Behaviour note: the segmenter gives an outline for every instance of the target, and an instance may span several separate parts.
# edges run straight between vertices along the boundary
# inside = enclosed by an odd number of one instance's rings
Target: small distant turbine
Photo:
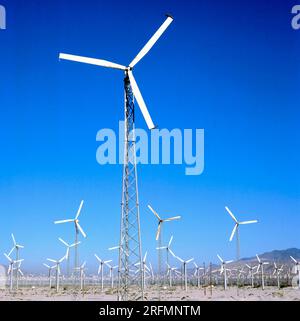
[[[99,263],[98,274],[99,275],[101,271],[101,290],[103,293],[104,285],[104,274],[103,276],[104,270],[104,265],[108,265],[106,264],[112,262],[112,260],[103,261],[102,258],[101,260],[97,254],[94,254]]]
[[[51,273],[52,269],[53,269],[57,266],[53,266],[51,267],[47,264],[43,263],[43,264],[48,270],[49,287],[51,289],[52,284],[51,283]]]
[[[79,265],[78,270],[80,277],[80,290],[83,291],[84,287],[84,283],[85,271],[86,269],[85,268],[86,262],[84,262],[80,267]]]
[[[61,259],[57,260],[52,259],[48,258],[46,259],[49,261],[55,263],[56,275],[56,292],[60,291],[59,290],[59,277],[61,273],[60,266],[61,263],[65,260],[65,256],[64,255]]]
[[[113,266],[108,263],[105,264],[109,267],[109,274],[111,286],[111,289],[115,288],[114,287],[114,275],[113,270],[119,267],[117,266],[119,265]]]
[[[4,255],[7,259],[9,262],[9,266],[7,274],[10,275],[10,291],[12,291],[13,287],[13,273],[14,275],[13,271],[17,269],[19,269],[19,265],[16,269],[15,266],[15,265],[20,263],[25,259],[18,260],[14,260],[10,258],[10,256],[5,253],[4,254]]]
[[[227,270],[226,265],[233,262],[233,260],[225,261],[221,258],[219,254],[217,254],[218,259],[221,261],[221,266],[220,273],[224,275],[224,290],[228,289],[227,288],[227,274],[228,268]]]
[[[277,284],[279,290],[280,288],[280,274],[283,270],[283,265],[279,268],[276,263],[275,261],[274,264],[274,268],[273,275],[277,274],[276,275],[277,279]]]
[[[255,220],[239,222],[227,206],[225,206],[226,211],[227,211],[232,218],[234,220],[235,224],[230,237],[229,241],[231,242],[234,236],[234,234],[236,234],[236,238],[237,244],[236,242],[237,249],[236,260],[239,260],[240,258],[240,247],[239,230],[239,225],[244,225],[248,224],[257,223],[258,221],[259,220]]]
[[[164,250],[165,248],[166,252],[166,262],[168,266],[169,264],[169,257],[170,247],[173,240],[173,235],[172,235],[169,241],[168,245],[160,247],[155,248],[158,250]]]
[[[162,219],[154,209],[149,205],[148,206],[148,207],[150,210],[156,217],[158,221],[158,226],[156,234],[156,241],[158,241],[158,248],[161,248],[162,246],[161,242],[162,240],[162,227],[164,222],[166,222],[180,219],[181,217],[182,216],[177,216],[165,219]],[[159,250],[158,253],[158,284],[160,289],[161,268],[161,254]],[[159,292],[159,296],[160,298],[160,294]]]
[[[298,271],[298,287],[300,290],[300,261],[297,261],[294,257],[290,256],[290,257],[294,263],[295,269],[296,274]]]
[[[251,286],[253,289],[254,285],[254,269],[257,269],[257,266],[251,266],[247,264],[246,265],[248,268],[250,272],[251,278]]]
[[[195,267],[194,277],[195,275],[197,278],[197,286],[199,289],[200,285],[200,270],[202,270],[205,268],[198,266],[194,261],[193,263]]]
[[[185,290],[187,293],[187,264],[193,261],[195,259],[193,258],[186,260],[184,260],[178,256],[174,255],[174,254],[171,250],[170,253],[182,263],[183,267],[183,271],[184,283]]]
[[[261,279],[262,289],[263,291],[265,287],[264,280],[264,265],[268,265],[270,263],[266,262],[262,262],[258,255],[256,253],[256,255],[258,262],[257,272],[256,273],[260,272],[258,271],[261,270]]]
[[[75,247],[75,264],[74,269],[75,271],[78,270],[78,238],[79,232],[81,233],[84,238],[86,238],[86,234],[83,230],[79,223],[79,217],[84,201],[82,200],[80,204],[79,208],[76,215],[74,219],[70,219],[55,221],[54,224],[60,224],[67,223],[69,222],[74,223],[75,229],[75,243],[74,241]]]
[[[70,267],[70,249],[74,247],[79,245],[81,242],[82,241],[78,241],[77,243],[70,244],[72,245],[69,244],[61,238],[58,238],[61,243],[63,243],[66,247],[67,248],[65,257],[67,261],[67,277],[69,277]]]
[[[9,253],[8,255],[9,257],[15,248],[16,251],[15,261],[17,261],[19,260],[19,250],[24,248],[24,246],[17,243],[13,233],[11,233],[11,235],[13,242],[14,246],[13,247]],[[16,287],[18,290],[18,279],[19,269],[17,266],[16,271]]]

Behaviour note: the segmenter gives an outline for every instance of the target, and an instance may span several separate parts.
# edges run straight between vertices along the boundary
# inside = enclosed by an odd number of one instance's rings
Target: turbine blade
[[[10,262],[12,262],[12,260],[5,252],[4,255],[9,261]]]
[[[54,222],[54,224],[58,224],[70,222],[74,222],[74,219],[68,219],[64,220],[59,220]]]
[[[143,262],[145,262],[147,257],[147,252],[146,250],[144,257]]]
[[[232,231],[229,241],[231,242],[233,238],[235,233],[238,226],[238,224],[236,223]]]
[[[46,259],[51,262],[57,263],[57,261],[49,258]]]
[[[175,216],[177,217],[173,217],[165,219],[163,220],[165,221],[170,221],[177,220],[181,218],[181,216]]]
[[[223,260],[219,255],[218,253],[217,256],[222,263],[225,262]]]
[[[12,239],[15,246],[16,246],[16,241],[13,233],[11,233]]]
[[[168,16],[164,22],[160,27],[154,34],[146,44],[141,50],[138,54],[129,65],[131,68],[135,66],[149,51],[161,36],[171,23],[172,23],[173,19],[172,17]]]
[[[86,235],[82,228],[79,224],[80,223],[76,223],[76,225],[79,230],[83,236],[85,239],[86,237]]]
[[[97,256],[99,255],[95,254],[94,255],[99,262],[101,263],[103,261]]]
[[[62,238],[58,237],[60,238],[58,238],[60,242],[62,242],[65,246],[69,247],[69,244],[65,242]]]
[[[157,212],[149,205],[148,206],[148,207],[153,213],[157,218],[158,220],[162,220],[161,219]]]
[[[168,244],[168,248],[169,248],[173,240],[173,235],[172,235]]]
[[[256,254],[257,259],[260,264],[261,261],[258,255]]]
[[[297,263],[297,260],[292,256],[290,256],[291,259],[296,263]]]
[[[116,246],[108,248],[108,250],[112,250],[119,249],[121,247],[119,246]]]
[[[50,266],[44,263],[43,264],[46,268],[50,268]]]
[[[150,115],[143,98],[137,84],[133,75],[131,71],[129,69],[128,74],[133,93],[139,106],[147,125],[150,130],[155,128],[155,127],[152,120]]]
[[[187,261],[185,262],[188,263],[194,260],[194,258],[192,258]]]
[[[84,202],[83,199],[80,204],[79,208],[75,217],[76,220],[79,216]]]
[[[122,70],[126,70],[126,67],[122,65],[107,61],[106,60],[91,58],[80,56],[68,54],[60,53],[59,55],[59,59],[67,60],[72,61],[89,64],[105,67],[110,68],[118,69]]]
[[[238,224],[249,224],[256,223],[259,221],[257,220],[252,220],[248,221],[241,222]]]
[[[225,206],[225,208],[226,210],[235,222],[238,223],[237,219],[235,217],[232,212],[231,212],[227,206]]]
[[[10,256],[15,248],[16,247],[13,247],[8,254],[8,256]]]

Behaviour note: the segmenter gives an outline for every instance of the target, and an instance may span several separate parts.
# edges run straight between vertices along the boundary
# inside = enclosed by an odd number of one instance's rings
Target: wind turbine
[[[233,260],[225,261],[221,258],[219,254],[217,254],[218,259],[221,261],[221,267],[220,271],[221,275],[223,272],[224,278],[224,290],[228,289],[227,288],[227,270],[226,265],[232,262],[233,262]]]
[[[104,278],[103,280],[104,275],[103,277],[104,269],[104,263],[106,266],[108,262],[109,263],[113,261],[112,260],[108,260],[104,261],[102,259],[101,260],[97,254],[94,254],[99,263],[98,274],[99,275],[101,271],[101,290],[103,293],[104,283],[103,285]]]
[[[169,241],[168,245],[160,247],[155,248],[158,250],[162,250],[165,249],[166,251],[166,262],[168,267],[169,263],[169,253],[171,244],[173,240],[173,235],[172,235]]]
[[[85,269],[86,261],[79,267],[78,268],[78,269],[80,277],[80,290],[82,291],[84,287],[84,283]]]
[[[131,283],[129,271],[134,264],[142,261],[140,230],[139,207],[136,168],[135,139],[135,135],[134,130],[135,126],[134,107],[134,96],[136,100],[147,125],[150,130],[155,128],[155,127],[133,74],[133,69],[138,62],[146,55],[168,27],[174,19],[168,15],[165,21],[131,62],[128,66],[123,65],[104,60],[73,55],[62,53],[58,54],[60,59],[89,64],[97,66],[122,70],[125,74],[124,82],[125,100],[124,108],[125,122],[124,157],[122,193],[122,206],[120,236],[120,247],[128,250],[128,257],[124,251],[119,251],[119,265],[120,275],[118,297],[122,300],[127,300],[129,295],[131,295],[130,291],[127,285]],[[123,218],[127,218],[132,215],[132,224],[129,226]],[[135,205],[133,208],[128,204],[128,200],[135,200]],[[140,274],[140,290],[143,291],[142,274]],[[128,241],[133,239],[133,243]],[[144,297],[143,292],[140,297]]]
[[[70,249],[74,247],[79,245],[81,242],[82,241],[78,241],[77,243],[70,244],[72,245],[69,244],[61,238],[59,236],[59,241],[65,245],[67,249],[66,251],[66,255],[65,255],[67,263],[67,277],[69,277],[70,267]]]
[[[187,264],[193,261],[195,259],[193,258],[186,260],[184,260],[178,256],[176,256],[171,250],[170,252],[171,254],[182,263],[183,268],[183,272],[184,282],[185,290],[187,293]]]
[[[59,275],[61,274],[60,265],[63,261],[64,259],[65,261],[65,257],[64,255],[61,259],[57,260],[52,259],[48,258],[46,259],[49,261],[55,263],[56,273],[56,292],[60,291],[59,290]]]
[[[200,270],[202,270],[205,268],[198,266],[194,261],[193,263],[195,267],[194,277],[195,275],[197,278],[197,286],[199,289],[200,285]]]
[[[236,259],[239,260],[240,256],[240,247],[239,230],[239,226],[248,224],[257,223],[258,221],[259,220],[255,220],[245,221],[239,222],[228,207],[226,205],[225,208],[226,210],[232,218],[234,220],[235,224],[230,237],[229,241],[231,242],[234,236],[235,233],[236,235],[236,249],[237,253],[236,255]]]
[[[275,261],[274,264],[274,268],[273,275],[277,274],[276,275],[277,279],[277,284],[279,290],[280,288],[280,274],[283,270],[283,265],[279,268],[276,263]]]
[[[113,266],[108,263],[105,264],[109,267],[109,273],[111,284],[111,289],[115,288],[114,287],[114,277],[113,270],[117,268],[118,266],[119,265]]]
[[[15,261],[18,261],[19,259],[19,250],[23,248],[24,248],[24,246],[17,243],[13,233],[11,233],[11,235],[13,242],[14,246],[13,247],[9,253],[8,255],[9,257],[15,248],[16,252]],[[18,277],[19,269],[17,266],[16,271],[16,287],[18,290]]]
[[[55,269],[55,266],[52,266],[52,267],[47,264],[43,263],[43,264],[48,270],[49,285],[50,290],[52,285],[51,282],[51,272],[54,267]]]
[[[10,291],[12,291],[13,287],[13,271],[15,270],[14,266],[17,264],[21,263],[24,259],[14,260],[10,258],[10,256],[5,253],[4,254],[4,255],[7,259],[9,262],[9,266],[7,274],[10,275]],[[18,266],[17,269],[19,268]]]
[[[251,266],[247,264],[246,265],[248,268],[250,272],[251,276],[251,286],[253,289],[254,285],[254,272],[253,272],[255,268],[256,270],[257,266]]]
[[[182,216],[177,216],[165,219],[162,219],[156,211],[149,205],[147,206],[156,217],[158,221],[158,226],[156,234],[156,241],[158,241],[158,248],[160,248],[162,247],[161,243],[162,239],[162,227],[164,222],[166,222],[180,219],[181,217]],[[158,277],[159,285],[160,287],[161,268],[161,254],[159,249],[158,254]],[[170,252],[170,247],[169,250]]]
[[[264,270],[263,266],[266,265],[270,264],[267,262],[262,262],[258,255],[256,253],[256,255],[258,262],[257,272],[255,273],[258,273],[260,268],[261,272],[261,277],[262,289],[263,291],[265,287],[264,284]]]
[[[290,257],[294,263],[295,265],[295,270],[296,274],[298,271],[298,287],[300,290],[300,261],[297,261],[294,257],[290,256]]]
[[[69,223],[69,222],[74,223],[75,229],[75,240],[74,244],[75,250],[75,263],[74,270],[77,271],[78,269],[78,240],[79,232],[81,233],[84,238],[86,238],[86,235],[79,223],[79,217],[84,201],[82,200],[79,207],[77,212],[75,216],[75,218],[71,219],[59,220],[54,222],[54,224],[58,224]]]
[[[172,287],[172,284],[173,272],[175,273],[177,269],[177,267],[171,267],[167,262],[167,275],[169,278],[169,286]]]

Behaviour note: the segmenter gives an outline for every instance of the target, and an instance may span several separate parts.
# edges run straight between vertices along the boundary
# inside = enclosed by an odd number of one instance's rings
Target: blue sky
[[[116,129],[123,116],[123,74],[119,71],[85,65],[58,61],[58,53],[63,52],[110,60],[123,64],[130,62],[163,21],[165,12],[173,13],[174,21],[163,36],[150,52],[135,68],[135,76],[155,123],[162,128],[205,128],[205,170],[201,176],[184,176],[184,166],[141,165],[138,169],[143,250],[149,250],[151,262],[155,266],[155,218],[146,207],[149,202],[162,216],[181,215],[183,220],[165,225],[164,234],[165,242],[174,234],[173,250],[181,257],[194,257],[198,262],[216,260],[216,252],[229,259],[235,257],[235,243],[230,244],[228,240],[233,223],[223,206],[228,205],[241,220],[258,218],[261,223],[241,229],[241,256],[249,256],[269,250],[299,247],[300,172],[299,131],[300,32],[291,28],[291,11],[294,1],[226,1],[133,1],[65,1],[1,0],[7,11],[7,30],[0,32],[1,159],[0,194],[0,252],[8,251],[11,246],[10,232],[14,232],[18,241],[26,246],[23,252],[24,269],[38,269],[46,257],[61,257],[65,249],[56,239],[61,236],[71,243],[73,235],[72,226],[55,226],[52,222],[57,219],[72,217],[76,211],[81,199],[85,200],[81,223],[89,237],[81,246],[81,258],[87,260],[90,266],[95,264],[94,252],[105,258],[116,258],[106,248],[118,244],[122,165],[100,166],[96,161],[96,132],[102,128]],[[138,109],[136,119],[137,127],[146,128]],[[0,263],[6,261],[0,255]]]

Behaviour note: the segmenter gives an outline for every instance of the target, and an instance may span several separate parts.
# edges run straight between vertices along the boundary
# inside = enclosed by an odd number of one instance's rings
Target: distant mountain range
[[[261,254],[258,254],[259,258],[263,260],[264,261],[277,262],[283,264],[292,264],[292,260],[291,260],[290,256],[294,257],[296,260],[300,261],[300,249],[296,248],[288,248],[290,249],[280,250],[274,250],[270,252],[266,252]],[[257,262],[257,259],[255,255],[254,257],[244,258],[240,260],[241,263],[245,263],[255,261]]]

